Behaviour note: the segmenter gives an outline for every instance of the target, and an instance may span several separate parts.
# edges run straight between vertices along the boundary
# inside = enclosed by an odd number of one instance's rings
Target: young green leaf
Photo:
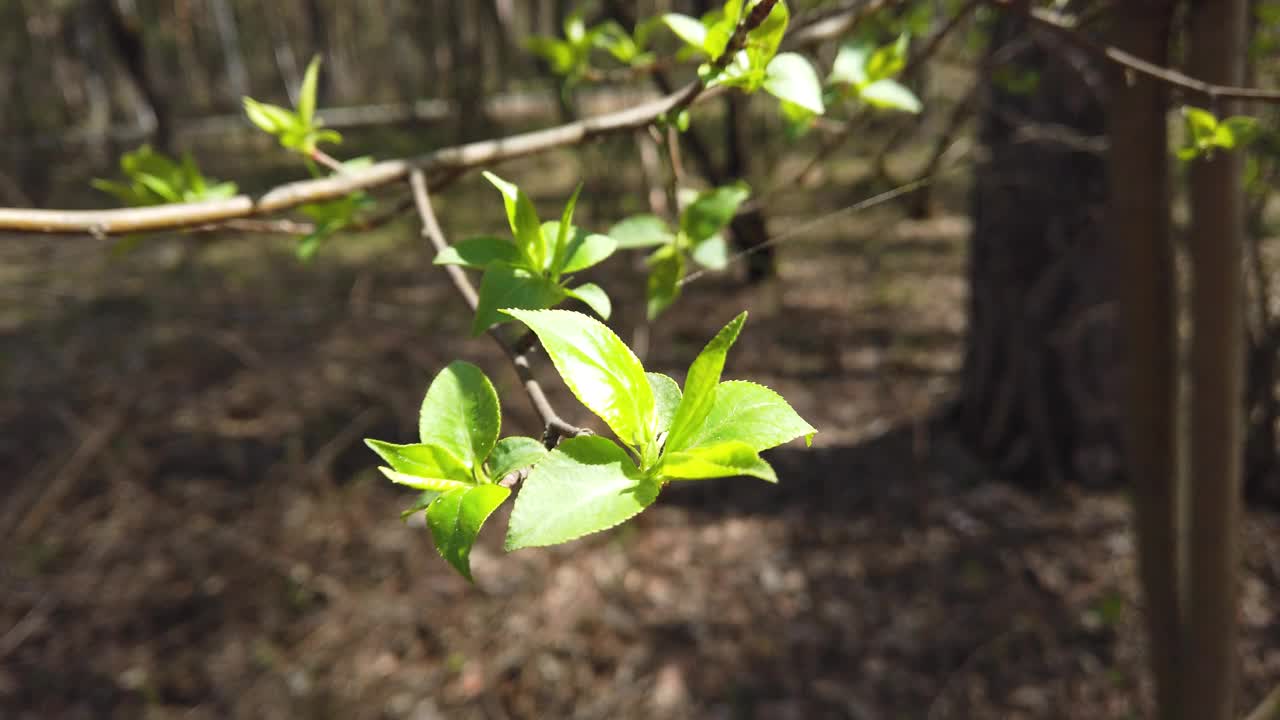
[[[533,468],[515,502],[505,545],[508,550],[557,544],[616,526],[639,513],[656,499],[659,488],[656,482],[646,478],[626,452],[607,438],[596,436],[581,436],[564,441]]]
[[[797,53],[783,53],[776,56],[768,63],[763,89],[782,100],[790,102],[818,115],[825,113],[821,83],[809,60]]]
[[[688,45],[699,50],[703,50],[707,37],[707,29],[698,19],[678,13],[667,13],[662,16],[663,21],[669,29]]]
[[[689,448],[733,442],[741,442],[759,452],[804,436],[809,444],[816,430],[799,416],[781,396],[767,387],[746,381],[725,381],[716,386],[711,407],[700,424],[683,437],[683,447]]]
[[[399,445],[372,439],[365,439],[366,445],[386,461],[395,471],[422,478],[432,478],[460,482],[472,482],[472,474],[463,461],[453,453],[443,447],[425,444]]]
[[[548,450],[541,442],[529,437],[515,436],[501,439],[495,446],[487,462],[488,476],[494,482],[498,482],[512,472],[534,465],[546,456]]]
[[[387,467],[378,467],[379,471],[390,480],[395,483],[420,490],[436,492],[447,492],[451,490],[470,486],[471,484],[451,480],[428,477],[424,477],[397,471]]]
[[[740,181],[735,183],[714,188],[699,195],[696,200],[683,211],[681,218],[681,227],[693,243],[697,244],[718,232],[731,222],[740,206],[750,195],[750,190],[745,182]]]
[[[272,104],[259,102],[249,97],[244,97],[242,101],[247,116],[252,123],[263,131],[273,135],[278,135],[298,125],[297,117],[287,109]]]
[[[492,173],[485,171],[482,175],[502,193],[510,227],[518,249],[526,260],[530,270],[540,270],[544,268],[548,260],[545,240],[541,231],[541,224],[534,206],[528,195],[516,185],[506,181]]]
[[[775,57],[790,20],[790,12],[785,0],[779,0],[762,23],[748,34],[747,51],[750,67],[762,71]]]
[[[871,53],[866,62],[865,72],[868,80],[872,82],[894,77],[905,67],[909,38],[907,34],[901,34],[894,43],[881,46]]]
[[[834,84],[845,84],[857,87],[866,84],[868,80],[865,69],[868,58],[873,50],[870,46],[863,44],[845,43],[840,48],[834,61],[832,70],[828,78],[828,82]]]
[[[572,225],[572,219],[583,184],[579,182],[562,212],[561,219],[555,227],[553,232],[549,230],[546,223],[543,224],[542,231],[544,238],[554,238],[553,251],[549,268],[556,277],[563,271],[565,263],[570,251],[569,247],[571,235],[577,235],[578,229]]]
[[[737,476],[752,476],[774,483],[778,481],[774,469],[747,444],[739,442],[726,442],[713,445],[694,447],[689,449],[664,454],[658,473],[664,477],[679,479],[706,479]]]
[[[488,267],[482,279],[479,294],[479,301],[472,329],[473,335],[480,335],[494,324],[506,322],[506,318],[500,311],[507,308],[538,310],[555,306],[566,297],[566,291],[557,283],[549,279],[512,266],[502,262],[493,262]]]
[[[500,408],[497,394],[492,384],[482,370],[467,362],[455,361],[441,371],[431,383],[421,406],[419,428],[422,443],[442,448],[461,461],[473,478],[478,477],[481,463],[488,457],[497,440],[500,426]]]
[[[704,348],[691,365],[685,383],[682,400],[674,418],[666,445],[667,451],[679,451],[693,446],[690,440],[708,415],[714,402],[715,390],[720,380],[728,351],[736,340],[745,321],[747,313],[743,312],[720,330]]]
[[[312,58],[306,70],[299,90],[297,106],[297,115],[303,125],[313,128],[314,124],[319,67],[320,69],[321,59],[318,55]]]
[[[668,431],[674,418],[682,396],[681,389],[675,380],[661,373],[647,372],[646,375],[652,388],[655,400],[656,421],[655,432],[659,435]]]
[[[558,259],[549,267],[556,275],[576,272],[589,268],[605,260],[615,252],[618,246],[617,242],[609,236],[589,232],[571,225],[567,232],[563,232],[564,245],[557,244]],[[557,238],[558,244],[564,227],[559,221],[548,221],[542,225],[542,233],[549,238]]]
[[[494,484],[486,484],[458,488],[444,493],[427,507],[427,522],[437,549],[443,558],[468,580],[472,580],[469,555],[480,530],[485,521],[510,494],[510,489]]]
[[[602,319],[607,320],[611,317],[612,306],[610,298],[602,288],[593,283],[585,283],[575,288],[567,290],[568,295],[584,303]]]
[[[612,226],[607,234],[616,241],[619,249],[628,249],[652,247],[670,243],[675,238],[666,222],[655,215],[646,214],[629,217]]]
[[[494,262],[514,263],[519,260],[519,253],[512,241],[492,236],[480,236],[463,240],[448,247],[436,256],[434,263],[438,265],[459,265],[474,269],[484,269]]]
[[[684,256],[670,244],[657,249],[647,260],[649,271],[646,283],[647,318],[652,321],[673,304],[680,294],[680,282],[684,275]]]
[[[717,233],[694,246],[690,254],[694,261],[700,265],[711,270],[720,271],[727,268],[730,260],[728,245],[722,233]]]
[[[441,493],[433,490],[423,490],[415,500],[413,504],[401,511],[401,519],[405,520],[418,512],[426,510],[432,502],[439,497]]]
[[[560,310],[531,311],[511,309],[503,311],[521,321],[536,333],[560,375],[579,401],[608,424],[621,440],[634,447],[641,447],[653,439],[654,397],[641,363],[632,352],[608,327],[584,314]]]
[[[897,110],[914,114],[920,113],[922,109],[922,104],[912,91],[894,80],[882,79],[861,87],[858,92],[861,100],[874,107],[885,109]]]

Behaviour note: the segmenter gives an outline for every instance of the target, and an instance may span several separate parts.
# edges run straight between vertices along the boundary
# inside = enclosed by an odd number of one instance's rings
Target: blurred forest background
[[[771,385],[820,431],[814,447],[773,450],[780,486],[739,479],[674,488],[632,525],[554,549],[503,554],[497,532],[485,532],[471,557],[478,582],[470,587],[437,558],[423,527],[396,520],[409,496],[382,480],[362,437],[411,438],[427,381],[454,357],[479,363],[499,385],[507,427],[532,435],[541,430],[500,353],[467,335],[470,316],[436,267],[411,215],[330,239],[308,263],[295,257],[296,237],[222,228],[118,240],[0,235],[0,717],[24,718],[951,718],[1140,717],[1141,626],[1118,438],[1113,266],[1102,230],[1106,143],[1099,59],[1052,33],[974,2],[792,2],[797,22],[830,33],[805,49],[825,69],[843,39],[890,41],[905,29],[929,52],[903,78],[925,102],[920,116],[849,107],[792,138],[771,99],[728,97],[699,106],[681,149],[695,185],[746,178],[760,200],[733,224],[738,247],[757,247],[722,273],[698,277],[660,324],[646,324],[641,260],[617,259],[592,273],[615,297],[614,327],[662,373],[684,368],[708,335],[744,307],[752,314],[725,374]],[[254,193],[307,174],[241,114],[242,95],[289,106],[312,54],[322,55],[321,115],[347,138],[335,155],[396,158],[626,107],[690,76],[692,66],[567,90],[523,44],[530,35],[558,35],[570,12],[629,24],[670,10],[699,14],[708,1],[428,0],[0,0],[0,206],[112,207],[88,182],[116,175],[119,155],[144,143],[196,157],[206,173]],[[1276,440],[1280,294],[1275,290],[1280,143],[1250,150],[1247,519],[1241,617],[1242,707],[1251,707],[1280,677],[1280,485]],[[600,230],[649,206],[648,135],[620,135],[502,165],[550,218],[581,179],[580,223]],[[505,220],[492,188],[470,174],[435,199],[451,239],[502,229]],[[1275,88],[1280,22],[1256,2],[1250,84]],[[589,417],[547,373],[553,400],[580,425]],[[924,177],[930,184],[870,208],[857,203]],[[406,209],[405,192],[379,192],[380,210]],[[1249,109],[1274,129],[1275,109]]]

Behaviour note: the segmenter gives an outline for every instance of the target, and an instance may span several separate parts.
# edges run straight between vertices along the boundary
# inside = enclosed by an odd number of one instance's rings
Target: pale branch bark
[[[286,210],[304,204],[337,198],[359,190],[375,188],[404,180],[412,171],[462,171],[582,143],[600,136],[642,128],[667,113],[676,113],[699,100],[713,96],[699,79],[664,97],[629,108],[546,129],[440,149],[417,157],[384,161],[364,169],[324,178],[283,184],[256,198],[244,195],[224,200],[107,210],[52,210],[0,208],[0,231],[53,234],[89,234],[96,237],[202,226],[234,219],[248,218]],[[712,65],[722,70],[745,43],[747,34],[765,19],[778,0],[761,1],[737,27],[725,52]]]
[[[505,340],[493,327],[487,333],[501,349],[513,366],[532,405],[544,424],[544,442],[548,448],[554,447],[559,438],[591,434],[590,430],[577,427],[562,419],[552,406],[531,368],[529,356],[535,346],[518,346]],[[431,205],[427,181],[421,170],[413,170],[408,177],[416,207],[423,224],[422,234],[432,245],[437,255],[446,250],[449,246]],[[474,314],[478,306],[478,292],[462,268],[455,265],[443,266],[455,288]]]

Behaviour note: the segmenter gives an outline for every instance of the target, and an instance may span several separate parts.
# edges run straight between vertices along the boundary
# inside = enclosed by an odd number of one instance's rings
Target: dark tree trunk
[[[130,78],[155,121],[153,136],[155,145],[163,150],[170,150],[172,133],[167,102],[160,92],[147,68],[145,43],[140,26],[141,21],[135,16],[126,17],[114,2],[101,2],[101,9],[108,34]],[[90,12],[97,3],[90,2],[86,7]]]
[[[1006,14],[993,26],[990,53],[1009,53],[1008,43],[1021,42],[1004,67],[1038,75],[1034,88],[1013,89],[997,80],[987,80],[978,138],[987,155],[977,173],[972,196],[973,232],[969,261],[969,330],[961,391],[955,417],[964,436],[1003,476],[1030,488],[1071,481],[1113,483],[1121,473],[1115,399],[1116,381],[1115,321],[1101,221],[1106,198],[1104,79],[1096,60],[1026,26],[1025,21]]]

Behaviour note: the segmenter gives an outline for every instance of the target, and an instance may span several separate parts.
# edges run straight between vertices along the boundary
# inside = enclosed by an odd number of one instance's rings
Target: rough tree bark
[[[1030,488],[1071,481],[1112,483],[1121,473],[1114,399],[1116,383],[1115,319],[1101,221],[1106,195],[1104,79],[1098,60],[1028,26],[1023,18],[1006,14],[993,23],[989,53],[1002,53],[1002,65],[1038,76],[1033,90],[1015,91],[991,74],[983,81],[979,140],[986,156],[975,177],[972,199],[973,228],[969,262],[969,329],[961,390],[954,417],[965,438],[1004,476]],[[1024,45],[1010,56],[1006,46],[1016,40]]]

